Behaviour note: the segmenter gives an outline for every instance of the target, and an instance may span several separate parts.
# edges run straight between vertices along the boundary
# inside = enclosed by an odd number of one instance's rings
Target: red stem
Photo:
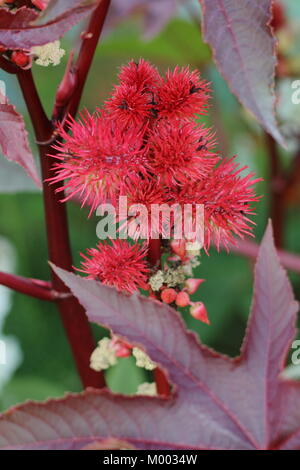
[[[45,284],[45,288],[39,285],[39,280],[30,279],[23,277],[7,273],[0,272],[0,284],[16,291],[42,300],[50,301],[54,301],[58,299],[61,294],[52,289],[51,283]]]
[[[161,240],[159,239],[151,239],[149,243],[148,258],[149,263],[153,266],[157,266],[158,267],[160,266],[161,258]]]
[[[274,237],[275,245],[280,249],[283,245],[284,231],[285,209],[284,199],[283,194],[286,187],[286,180],[281,168],[281,164],[276,143],[272,136],[266,133],[265,134],[270,163],[270,215],[273,223]]]
[[[15,74],[18,72],[19,68],[13,63],[8,60],[4,57],[0,55],[0,68],[4,70],[6,72],[11,74]]]
[[[149,262],[152,266],[159,267],[161,260],[161,239],[150,239],[149,243],[148,258]],[[170,386],[167,380],[165,373],[161,369],[157,368],[154,371],[154,377],[157,389],[158,395],[169,396],[171,392]]]

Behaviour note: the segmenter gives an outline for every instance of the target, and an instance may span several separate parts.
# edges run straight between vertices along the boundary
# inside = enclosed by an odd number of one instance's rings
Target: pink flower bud
[[[31,0],[32,4],[42,11],[47,7],[49,0]]]
[[[75,73],[73,69],[73,61],[74,53],[72,52],[69,57],[66,69],[62,80],[58,88],[56,95],[56,102],[55,104],[57,110],[66,105],[73,94],[77,83],[77,78]]]
[[[31,64],[31,59],[28,54],[22,51],[14,51],[11,56],[11,60],[18,66],[22,68],[28,68]]]
[[[186,253],[186,244],[185,240],[172,240],[170,244],[173,251],[176,254],[182,258],[184,258]]]
[[[205,280],[206,279],[202,279],[190,278],[185,281],[185,287],[187,292],[191,295],[195,293],[199,287]]]
[[[210,322],[208,316],[207,311],[203,303],[204,302],[196,302],[191,306],[190,311],[190,313],[194,318],[203,322],[203,323],[210,324]]]
[[[165,303],[169,304],[175,301],[175,300],[177,296],[177,292],[172,288],[165,288],[161,293],[161,300]]]
[[[128,343],[122,340],[115,336],[112,339],[111,344],[115,352],[116,357],[123,358],[129,357],[131,354],[132,350],[132,346]]]
[[[185,307],[189,305],[190,303],[190,298],[187,292],[182,291],[180,292],[179,292],[177,296],[175,301],[177,306],[181,307]]]

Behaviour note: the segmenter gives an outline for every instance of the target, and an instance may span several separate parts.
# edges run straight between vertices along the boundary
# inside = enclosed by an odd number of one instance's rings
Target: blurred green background
[[[225,156],[238,155],[239,163],[246,164],[265,181],[257,185],[257,192],[264,196],[257,206],[256,226],[255,233],[257,241],[261,240],[269,214],[269,167],[264,135],[257,123],[242,109],[213,64],[210,51],[201,38],[198,24],[182,14],[171,20],[157,36],[147,42],[142,39],[140,18],[134,17],[125,19],[103,38],[98,48],[93,67],[86,85],[81,107],[86,107],[91,111],[106,99],[116,79],[118,67],[129,60],[143,57],[151,61],[163,71],[178,64],[199,68],[205,77],[212,82],[213,98],[209,115],[204,121],[215,129],[219,143],[218,150]],[[12,336],[16,338],[20,350],[19,365],[7,383],[0,390],[0,409],[5,409],[15,403],[29,399],[44,399],[50,396],[61,396],[66,391],[77,391],[81,388],[55,306],[14,293],[0,336]],[[207,280],[193,299],[205,302],[211,321],[211,326],[206,326],[184,313],[187,325],[198,333],[203,341],[217,350],[233,356],[238,354],[244,331],[252,296],[252,262],[234,254],[218,253],[212,250],[209,256],[203,255],[197,275]],[[0,236],[10,241],[16,251],[16,273],[26,276],[49,279],[42,199],[39,191],[29,190],[31,186],[12,164],[0,167]],[[96,232],[96,217],[87,218],[87,211],[72,203],[68,207],[75,266],[79,264],[79,253],[97,243]],[[147,373],[136,368],[131,358],[122,360],[107,373],[108,383],[113,390],[125,393],[135,393],[137,384],[149,379]],[[43,68],[35,65],[33,71],[46,109],[50,113],[56,88],[63,73],[66,60],[66,55],[60,66]],[[299,206],[297,202],[287,210],[284,248],[300,254],[300,229]],[[0,78],[6,82],[8,98],[25,114],[33,150],[34,146],[30,124],[16,82],[12,77],[2,73]],[[281,150],[281,159],[287,169],[291,163],[292,152]],[[291,274],[296,296],[300,297],[300,275]],[[294,19],[299,13],[299,2],[288,1]],[[63,46],[69,52],[75,30],[64,39]],[[105,331],[95,327],[95,337],[99,340]],[[13,193],[14,185],[27,191]],[[14,175],[18,173],[18,183],[14,183]],[[2,166],[4,159],[1,155],[0,161]]]

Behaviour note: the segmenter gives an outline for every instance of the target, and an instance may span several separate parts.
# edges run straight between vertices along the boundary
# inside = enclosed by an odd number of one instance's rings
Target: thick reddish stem
[[[54,301],[59,298],[60,294],[53,289],[50,283],[42,285],[38,283],[43,281],[31,279],[7,273],[0,272],[0,284],[16,291],[35,298],[48,301]]]
[[[161,240],[159,239],[151,239],[149,243],[148,258],[149,263],[153,266],[155,266],[159,267],[161,262]]]
[[[18,71],[19,70],[17,66],[13,63],[8,60],[4,57],[0,55],[0,68],[4,70],[6,72],[12,74],[16,74]]]
[[[152,266],[159,267],[161,260],[161,239],[151,239],[149,242],[148,258],[149,262]],[[169,396],[171,392],[170,386],[167,380],[164,372],[161,369],[157,368],[154,371],[154,377],[156,384],[158,395]]]
[[[37,139],[40,143],[39,147],[40,152],[43,182],[43,190],[49,258],[53,263],[66,270],[72,270],[72,258],[71,254],[66,211],[65,205],[60,202],[60,198],[56,192],[56,185],[50,185],[45,180],[54,175],[52,171],[53,159],[48,157],[54,150],[48,145],[42,145],[41,142],[48,142],[53,132],[52,125],[45,114],[36,89],[31,71],[19,71],[18,78],[32,121]],[[103,376],[90,369],[89,364],[91,354],[95,347],[93,336],[84,310],[74,296],[66,296],[57,300],[57,304],[61,317],[73,354],[81,380],[84,386],[100,387],[104,385]],[[56,275],[52,272],[52,281],[54,290],[60,293],[69,293],[68,289]]]
[[[279,248],[283,247],[285,211],[285,207],[283,195],[286,185],[285,177],[282,170],[276,142],[273,137],[266,133],[266,139],[270,163],[270,215],[273,223],[274,237],[275,245]]]

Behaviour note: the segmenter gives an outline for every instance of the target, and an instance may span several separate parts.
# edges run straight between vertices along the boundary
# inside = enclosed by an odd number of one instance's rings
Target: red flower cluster
[[[221,160],[214,151],[215,143],[213,134],[210,130],[196,124],[193,118],[206,112],[208,106],[209,86],[201,78],[199,73],[185,68],[167,72],[162,78],[156,68],[142,59],[137,63],[132,61],[120,70],[119,82],[103,109],[92,115],[85,113],[78,122],[70,120],[68,126],[70,133],[61,128],[62,143],[58,147],[55,182],[63,182],[61,188],[67,190],[67,199],[76,195],[80,197],[83,205],[88,204],[93,212],[100,203],[110,201],[117,203],[119,195],[127,195],[131,203],[142,203],[147,207],[152,203],[180,203],[205,204],[205,246],[208,250],[212,239],[218,244],[231,242],[235,234],[242,235],[251,231],[251,222],[248,217],[252,210],[250,203],[257,200],[253,187],[256,180],[251,175],[243,177],[233,160]]]

